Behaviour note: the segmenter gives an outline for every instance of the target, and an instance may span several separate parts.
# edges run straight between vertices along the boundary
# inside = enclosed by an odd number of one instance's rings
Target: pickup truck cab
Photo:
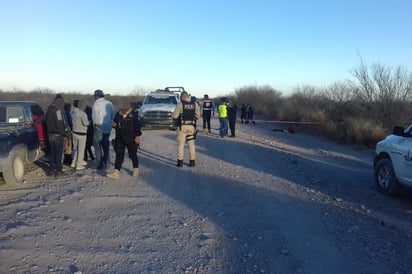
[[[412,187],[412,125],[405,130],[403,127],[395,127],[392,133],[380,142],[378,142],[375,151],[374,161],[375,181],[382,193],[389,195],[393,195],[397,193],[402,185]]]
[[[143,127],[150,128],[167,128],[174,129],[174,122],[172,118],[172,114],[180,100],[180,92],[185,90],[183,87],[167,87],[162,90],[158,90],[151,92],[147,94],[139,110],[139,118],[141,123]]]
[[[41,120],[36,124],[37,119],[41,119],[42,111],[41,107],[36,102],[22,101],[0,101],[0,172],[6,184],[17,184],[22,182],[25,171],[25,164],[37,160],[42,153],[42,149],[44,142],[44,137],[42,129]]]

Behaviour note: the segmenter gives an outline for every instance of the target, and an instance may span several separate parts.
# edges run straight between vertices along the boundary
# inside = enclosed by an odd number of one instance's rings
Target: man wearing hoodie
[[[116,113],[112,123],[112,126],[115,130],[114,149],[116,154],[115,161],[115,166],[112,172],[107,174],[106,176],[112,179],[120,179],[120,172],[124,159],[126,147],[128,151],[128,155],[132,162],[133,170],[132,177],[138,177],[139,171],[139,165],[137,151],[140,142],[141,130],[141,125],[136,112],[133,109],[130,100],[123,98],[120,104],[118,113]]]
[[[48,138],[50,146],[50,168],[49,175],[53,175],[56,177],[63,174],[62,163],[64,137],[70,134],[69,127],[65,117],[64,108],[64,101],[61,95],[57,95],[53,103],[49,106],[45,116],[45,120],[47,131]]]

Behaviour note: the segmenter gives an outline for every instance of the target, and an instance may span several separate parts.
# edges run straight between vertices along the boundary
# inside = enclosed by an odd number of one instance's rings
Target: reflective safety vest
[[[218,106],[219,116],[221,118],[227,118],[227,105],[225,104],[221,104]]]

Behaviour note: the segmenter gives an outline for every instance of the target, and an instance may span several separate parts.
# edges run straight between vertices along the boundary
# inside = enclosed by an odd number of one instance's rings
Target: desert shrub
[[[283,103],[279,111],[279,119],[284,120],[290,121],[313,122],[326,122],[327,118],[325,110],[326,111],[331,102],[322,92],[314,87],[308,86],[296,88],[293,94],[283,100]]]
[[[352,118],[347,120],[344,125],[346,130],[345,138],[346,142],[352,144],[358,144],[368,146],[374,146],[376,143],[387,135],[388,132],[380,125],[373,122],[362,119],[356,118]]]
[[[254,108],[255,114],[261,115],[271,119],[277,119],[280,108],[282,104],[281,92],[276,90],[270,86],[266,85],[262,86],[250,85],[239,88],[235,90],[235,94],[231,96],[231,100],[238,105],[245,104],[250,104]]]
[[[398,123],[405,121],[405,119],[410,119],[411,112],[409,104],[412,99],[412,73],[410,73],[404,68],[400,66],[394,68],[377,63],[367,66],[362,59],[359,65],[352,69],[351,72],[355,79],[351,82],[354,98],[359,104],[363,104],[367,109],[370,119],[376,122],[382,124],[384,128],[389,128]]]

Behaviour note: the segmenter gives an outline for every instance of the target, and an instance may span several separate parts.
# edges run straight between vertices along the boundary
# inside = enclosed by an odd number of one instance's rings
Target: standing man
[[[253,124],[254,125],[255,125],[255,121],[254,120],[253,121],[254,111],[251,105],[249,103],[246,108],[246,124],[248,124],[250,119]]]
[[[84,110],[88,118],[89,124],[87,131],[86,145],[85,148],[84,157],[84,161],[87,161],[89,155],[91,160],[95,160],[95,158],[91,148],[93,145],[93,126],[94,128],[92,117],[92,109],[90,106],[86,106],[85,110]]]
[[[241,106],[241,114],[240,119],[241,117],[241,123],[245,123],[244,122],[246,119],[246,107],[244,103],[242,103]]]
[[[72,123],[73,129],[72,127],[73,150],[73,158],[72,162],[71,167],[77,170],[81,170],[85,168],[84,166],[87,164],[84,160],[84,154],[87,136],[87,132],[89,121],[86,113],[82,109],[82,102],[79,100],[74,100],[73,105],[73,109],[71,113]]]
[[[221,99],[221,102],[218,107],[218,113],[220,125],[220,131],[219,129],[220,137],[223,138],[228,135],[228,131],[227,110],[227,104],[226,99],[225,97]]]
[[[95,101],[92,107],[92,119],[94,123],[94,143],[96,158],[97,165],[97,169],[107,169],[107,163],[109,159],[109,138],[112,127],[112,122],[114,118],[114,111],[112,103],[104,98],[104,94],[102,90],[95,90],[94,95],[93,94]]]
[[[72,155],[73,149],[72,136],[73,135],[69,134],[68,135],[64,137],[64,153],[63,164],[68,165],[70,166],[72,162]],[[71,131],[73,127],[71,115],[71,104],[69,103],[65,103],[64,108],[64,112],[67,123],[70,129]]]
[[[63,175],[62,162],[63,153],[64,137],[70,134],[69,128],[65,118],[64,107],[64,101],[61,95],[57,95],[53,103],[49,106],[45,116],[45,120],[49,142],[51,152],[49,161],[50,163],[50,168],[49,175],[53,175],[56,177],[60,175]]]
[[[194,167],[195,165],[195,148],[196,126],[196,122],[200,116],[200,112],[198,104],[196,102],[192,102],[190,97],[186,91],[181,93],[181,103],[178,104],[172,116],[177,122],[177,129],[176,127],[177,135],[178,148],[177,155],[177,167],[183,167],[184,149],[185,141],[188,140],[189,150],[189,160],[190,158],[189,166]]]
[[[211,100],[209,100],[209,97],[206,93],[204,96],[203,106],[202,104],[203,127],[203,132],[207,131],[206,130],[206,126],[207,124],[208,133],[211,133],[211,128],[210,124],[213,108],[213,104]]]
[[[131,159],[133,167],[133,177],[138,177],[139,171],[139,164],[138,160],[137,151],[140,142],[141,130],[141,126],[137,113],[133,109],[130,101],[126,98],[124,98],[121,103],[119,107],[120,110],[116,113],[115,117],[112,123],[112,126],[115,130],[114,149],[116,153],[115,164],[115,168],[111,173],[107,173],[107,177],[114,179],[119,179],[121,167],[124,160],[125,152],[125,148],[127,148],[129,157]]]
[[[233,106],[229,105],[227,107],[227,112],[228,116],[229,126],[231,133],[232,134],[228,137],[235,137],[235,128],[237,116],[237,106],[235,103]]]

